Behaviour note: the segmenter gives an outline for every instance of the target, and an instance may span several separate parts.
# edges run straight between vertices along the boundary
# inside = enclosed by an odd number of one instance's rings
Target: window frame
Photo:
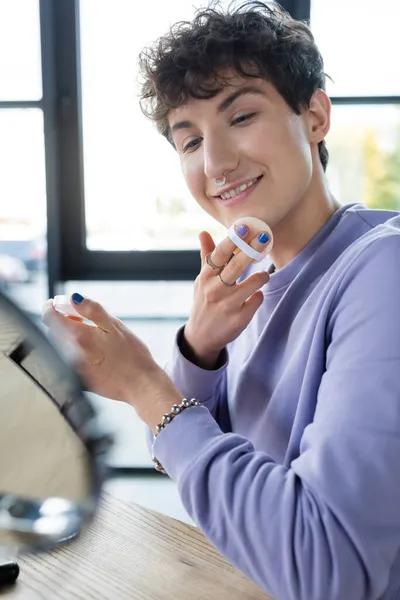
[[[115,281],[153,281],[157,280],[182,281],[195,279],[200,267],[200,251],[93,251],[86,247],[85,199],[84,184],[80,42],[79,0],[40,0],[42,32],[43,80],[43,100],[48,109],[45,144],[47,148],[48,206],[49,290],[51,297],[58,285],[70,280]]]

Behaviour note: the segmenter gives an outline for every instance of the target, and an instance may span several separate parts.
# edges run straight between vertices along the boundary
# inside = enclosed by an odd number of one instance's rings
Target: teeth
[[[248,188],[252,186],[257,180],[257,178],[248,183],[237,187],[235,189],[225,193],[221,194],[221,198],[225,200],[232,198],[246,190]]]

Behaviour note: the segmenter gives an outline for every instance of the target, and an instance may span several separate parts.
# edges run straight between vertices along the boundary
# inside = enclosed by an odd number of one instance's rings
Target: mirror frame
[[[87,501],[87,510],[81,512],[82,519],[80,528],[75,534],[56,540],[45,536],[38,538],[26,548],[22,544],[19,550],[23,552],[48,550],[77,537],[82,530],[94,517],[100,497],[103,484],[110,476],[110,468],[107,464],[107,458],[113,442],[113,437],[100,426],[98,415],[92,403],[85,394],[83,382],[73,367],[66,359],[59,350],[46,336],[28,315],[10,298],[0,288],[0,311],[4,309],[22,330],[27,332],[28,339],[49,353],[56,357],[60,370],[71,383],[71,389],[72,393],[69,401],[61,406],[54,400],[62,416],[67,422],[81,441],[87,452],[89,480],[89,495]],[[30,501],[32,506],[40,507],[41,500],[45,502],[47,498]],[[6,491],[1,490],[1,481],[0,484],[0,499],[2,494],[8,495]]]

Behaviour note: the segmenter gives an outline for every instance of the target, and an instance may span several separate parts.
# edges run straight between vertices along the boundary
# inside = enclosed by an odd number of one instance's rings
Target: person
[[[200,232],[201,270],[195,281],[192,310],[185,326],[178,331],[168,369],[159,368],[145,344],[96,302],[77,294],[72,297],[80,314],[94,321],[98,328],[71,321],[66,324],[82,351],[81,372],[95,392],[131,404],[147,425],[155,464],[175,481],[185,508],[208,539],[227,559],[273,597],[286,600],[364,600],[400,598],[400,215],[396,212],[369,209],[355,198],[352,204],[342,206],[329,189],[326,174],[328,155],[325,139],[330,127],[330,102],[326,92],[323,60],[307,24],[294,20],[277,5],[254,1],[227,7],[216,4],[198,11],[192,21],[178,23],[140,55],[142,109],[176,150],[187,186],[200,207],[226,227],[247,216],[258,218],[270,226],[274,241],[270,256],[256,264],[243,252],[237,252],[228,235],[217,246],[209,233]],[[267,232],[236,231],[257,250],[264,248]],[[50,327],[65,318],[55,313],[50,301],[46,303],[43,319]],[[187,407],[171,409],[185,398]]]

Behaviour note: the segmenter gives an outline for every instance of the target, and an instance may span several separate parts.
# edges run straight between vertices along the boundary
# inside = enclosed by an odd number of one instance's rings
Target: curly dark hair
[[[208,99],[218,94],[227,83],[226,74],[233,71],[242,76],[261,78],[272,83],[291,109],[298,115],[309,106],[312,95],[319,88],[325,90],[326,77],[322,58],[309,27],[305,22],[294,20],[281,6],[256,0],[251,0],[243,3],[236,8],[232,2],[228,8],[221,7],[220,2],[212,2],[208,8],[197,10],[193,21],[178,22],[167,33],[139,54],[139,72],[142,78],[141,86],[140,105],[144,114],[155,122],[159,131],[172,143],[168,122],[168,115],[171,109],[182,107],[191,99]],[[324,171],[328,162],[328,152],[324,140],[319,143],[319,155]]]

